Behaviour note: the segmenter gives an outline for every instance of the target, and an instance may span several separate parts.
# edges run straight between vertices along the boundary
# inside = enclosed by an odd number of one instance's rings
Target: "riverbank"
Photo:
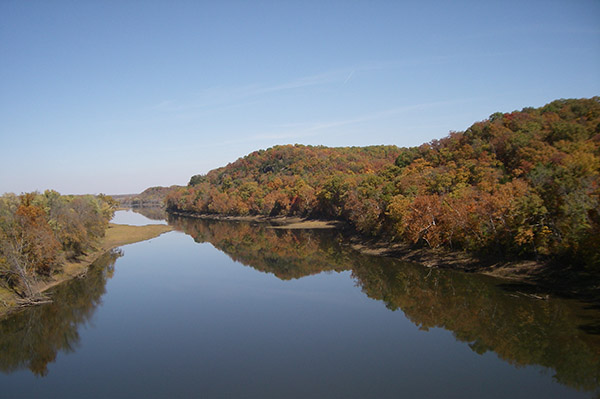
[[[178,216],[209,220],[239,221],[268,224],[270,228],[279,229],[338,229],[344,233],[346,243],[359,252],[370,255],[390,257],[421,264],[427,267],[445,268],[485,274],[515,280],[523,280],[538,272],[545,267],[545,263],[528,260],[518,260],[510,261],[495,259],[481,259],[467,252],[459,251],[438,250],[427,248],[416,249],[405,243],[393,242],[384,239],[367,237],[361,235],[345,222],[333,220],[319,220],[296,217],[281,216],[273,217],[259,215],[249,216],[232,216],[178,212],[169,213]]]
[[[472,253],[461,251],[452,251],[441,249],[415,248],[405,243],[392,242],[384,240],[364,237],[352,231],[345,232],[344,242],[352,248],[364,254],[388,257],[419,264],[430,268],[449,269],[469,273],[473,273],[491,276],[505,280],[503,285],[522,294],[526,293],[535,299],[547,299],[550,295],[579,300],[600,305],[600,286],[596,273],[579,266],[555,260],[505,259],[499,256],[479,257]]]
[[[325,228],[339,230],[343,237],[342,244],[364,254],[393,258],[422,265],[431,268],[449,269],[463,272],[487,275],[506,280],[506,285],[517,287],[522,292],[531,292],[534,297],[545,298],[550,294],[568,298],[576,298],[600,304],[600,286],[596,275],[592,272],[573,265],[562,263],[558,260],[508,259],[497,256],[482,257],[466,251],[451,251],[447,249],[416,248],[406,243],[398,242],[362,235],[345,222],[328,220],[315,220],[296,217],[240,216],[230,216],[176,212],[170,212],[175,216],[209,220],[238,221],[264,224],[273,229],[304,229]]]
[[[164,233],[172,230],[172,227],[167,225],[155,225],[135,226],[115,224],[110,223],[105,235],[98,245],[98,249],[75,261],[66,262],[63,266],[63,270],[59,273],[52,276],[46,280],[38,282],[35,288],[41,292],[43,292],[59,284],[85,274],[89,266],[104,253],[115,248],[125,245],[143,241],[154,238]],[[18,298],[13,291],[0,286],[0,318],[20,308],[17,302]]]
[[[540,273],[547,265],[543,262],[532,260],[507,260],[496,258],[479,258],[467,252],[425,248],[414,248],[405,243],[400,243],[377,239],[369,239],[356,235],[350,235],[347,239],[350,246],[361,253],[377,256],[390,257],[410,262],[417,263],[430,268],[443,268],[457,270],[470,273],[478,273],[506,279],[524,281]]]
[[[281,216],[275,216],[275,217],[259,215],[237,216],[210,214],[205,214],[186,212],[168,212],[169,214],[182,217],[189,217],[198,219],[211,220],[236,221],[262,223],[269,224],[271,228],[280,229],[327,229],[346,228],[347,224],[341,221],[316,219],[308,219],[299,217]]]
[[[348,224],[340,220],[312,219],[303,218],[296,216],[270,216],[256,215],[240,216],[218,215],[207,213],[179,212],[168,212],[168,214],[177,216],[208,220],[221,220],[237,222],[241,222],[264,223],[269,225],[274,229],[344,229],[348,228]]]
[[[543,261],[518,259],[510,260],[494,257],[481,258],[471,253],[463,251],[451,251],[446,249],[414,248],[408,244],[379,238],[368,237],[360,234],[345,222],[332,220],[318,220],[295,217],[279,216],[275,217],[261,216],[231,216],[178,212],[171,212],[172,215],[208,220],[239,221],[254,223],[263,223],[274,229],[338,229],[344,236],[344,243],[355,250],[368,255],[389,257],[420,264],[426,267],[449,269],[472,273],[482,274],[509,280],[515,283],[532,284],[549,287],[554,291],[567,292],[571,288],[563,285],[565,270]],[[574,289],[578,295],[581,291],[581,286]]]

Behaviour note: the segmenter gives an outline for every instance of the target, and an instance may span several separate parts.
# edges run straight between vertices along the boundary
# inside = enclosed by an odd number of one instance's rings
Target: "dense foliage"
[[[54,191],[47,191],[42,194],[36,193],[29,193],[18,196],[11,194],[6,194],[0,197],[0,280],[24,297],[33,297],[36,293],[35,281],[40,277],[48,276],[60,270],[64,260],[76,258],[93,248],[99,238],[103,237],[109,221],[112,217],[115,203],[109,196],[62,196]]]
[[[250,154],[225,167],[214,170],[203,176],[193,176],[187,188],[174,191],[167,196],[168,211],[236,215],[290,215],[344,219],[362,233],[405,241],[418,246],[441,247],[512,256],[560,257],[589,265],[600,265],[600,96],[589,99],[558,100],[537,109],[529,108],[509,113],[494,113],[489,119],[474,124],[464,132],[454,132],[442,139],[411,148],[384,146],[357,148],[333,148],[302,146],[280,146]]]
[[[263,215],[267,216],[288,215],[340,217],[345,201],[343,197],[348,189],[350,181],[357,182],[365,176],[371,176],[391,165],[402,150],[394,146],[384,146],[341,148],[316,147],[299,145],[275,146],[271,149],[257,151],[225,167],[213,170],[203,176],[197,175],[192,177],[188,187],[170,193],[167,197],[167,206],[169,210],[174,211],[231,215]]]

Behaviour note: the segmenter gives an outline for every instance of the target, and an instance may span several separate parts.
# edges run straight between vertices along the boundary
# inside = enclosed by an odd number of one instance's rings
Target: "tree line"
[[[147,188],[141,194],[123,195],[113,195],[112,198],[119,202],[120,205],[124,207],[137,208],[163,207],[165,198],[168,192],[181,187],[181,186],[174,185],[169,187],[156,186]]]
[[[384,146],[334,148],[293,145],[280,146],[254,152],[224,167],[191,178],[188,186],[168,193],[166,202],[169,212],[227,215],[299,216],[313,218],[333,218],[348,221],[359,233],[434,248],[445,248],[514,257],[554,258],[594,266],[600,266],[600,96],[588,99],[558,99],[540,108],[530,108],[508,113],[496,113],[461,132],[452,132],[444,138],[411,148]]]
[[[40,296],[36,284],[39,279],[47,278],[60,271],[65,261],[75,259],[89,251],[95,249],[99,239],[103,237],[109,222],[113,215],[116,203],[109,197],[103,195],[95,196],[64,196],[54,191],[48,190],[42,194],[35,192],[20,195],[6,194],[0,197],[0,282],[7,286],[24,299],[34,300]]]

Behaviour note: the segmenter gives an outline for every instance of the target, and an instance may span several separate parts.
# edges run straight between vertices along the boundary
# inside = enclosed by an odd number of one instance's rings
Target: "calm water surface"
[[[0,397],[173,397],[310,398],[314,397],[541,398],[594,397],[598,391],[600,371],[599,338],[590,332],[598,320],[597,312],[576,302],[554,298],[536,300],[530,292],[495,279],[427,268],[397,261],[360,255],[341,245],[336,231],[280,230],[243,223],[171,219],[177,231],[103,255],[85,277],[55,288],[53,304],[27,310],[0,322]],[[132,216],[119,212],[116,222]]]
[[[136,209],[123,210],[115,212],[112,222],[118,224],[124,224],[136,226],[141,226],[151,224],[167,224],[166,219],[165,221],[166,216],[165,212],[159,208],[134,208]]]

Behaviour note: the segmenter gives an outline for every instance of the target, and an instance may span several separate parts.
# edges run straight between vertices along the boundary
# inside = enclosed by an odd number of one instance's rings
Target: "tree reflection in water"
[[[163,221],[167,218],[167,214],[164,208],[158,207],[134,207],[130,209],[136,213],[140,214],[151,220],[159,221]]]
[[[343,238],[337,231],[299,230],[283,230],[247,223],[198,220],[186,218],[171,218],[170,224],[193,237],[195,241],[210,243],[236,261],[265,273],[271,273],[281,279],[295,279],[327,271],[350,270],[357,284],[368,297],[384,302],[386,307],[393,311],[401,310],[411,321],[424,329],[439,327],[452,331],[457,340],[465,342],[477,353],[493,351],[502,359],[517,366],[540,365],[550,370],[556,381],[576,389],[594,391],[600,387],[600,337],[591,326],[597,325],[599,318],[597,309],[588,309],[580,302],[551,297],[542,300],[530,295],[521,288],[512,288],[504,281],[485,276],[428,268],[387,258],[362,255],[341,244]],[[87,276],[56,287],[52,304],[26,310],[0,322],[0,370],[6,373],[25,368],[40,376],[47,374],[47,364],[55,359],[58,351],[74,351],[79,343],[78,327],[90,320],[104,293],[106,282],[112,275],[119,252],[112,252],[105,255],[94,264]]]
[[[59,351],[68,353],[76,350],[79,342],[78,328],[90,320],[99,304],[104,293],[107,280],[112,277],[116,259],[123,255],[119,250],[106,253],[93,263],[84,277],[74,279],[52,289],[53,302],[50,304],[29,308],[0,321],[0,371],[7,373],[26,368],[32,371],[35,375],[44,376],[48,373],[47,365],[55,360]]]
[[[424,329],[439,327],[452,331],[456,339],[468,343],[472,350],[480,354],[493,350],[501,359],[517,366],[538,365],[554,370],[554,380],[578,390],[597,390],[600,386],[600,335],[590,333],[588,326],[597,324],[600,316],[596,309],[588,309],[580,302],[551,297],[544,299],[528,294],[525,287],[516,285],[514,289],[504,281],[486,276],[425,267],[388,258],[362,255],[342,245],[342,236],[334,231],[296,230],[278,230],[261,225],[180,218],[171,218],[170,224],[190,235],[198,242],[208,242],[237,261],[261,271],[271,273],[282,279],[298,278],[329,270],[351,270],[356,283],[368,297],[384,302],[391,311],[400,310],[414,323]]]

